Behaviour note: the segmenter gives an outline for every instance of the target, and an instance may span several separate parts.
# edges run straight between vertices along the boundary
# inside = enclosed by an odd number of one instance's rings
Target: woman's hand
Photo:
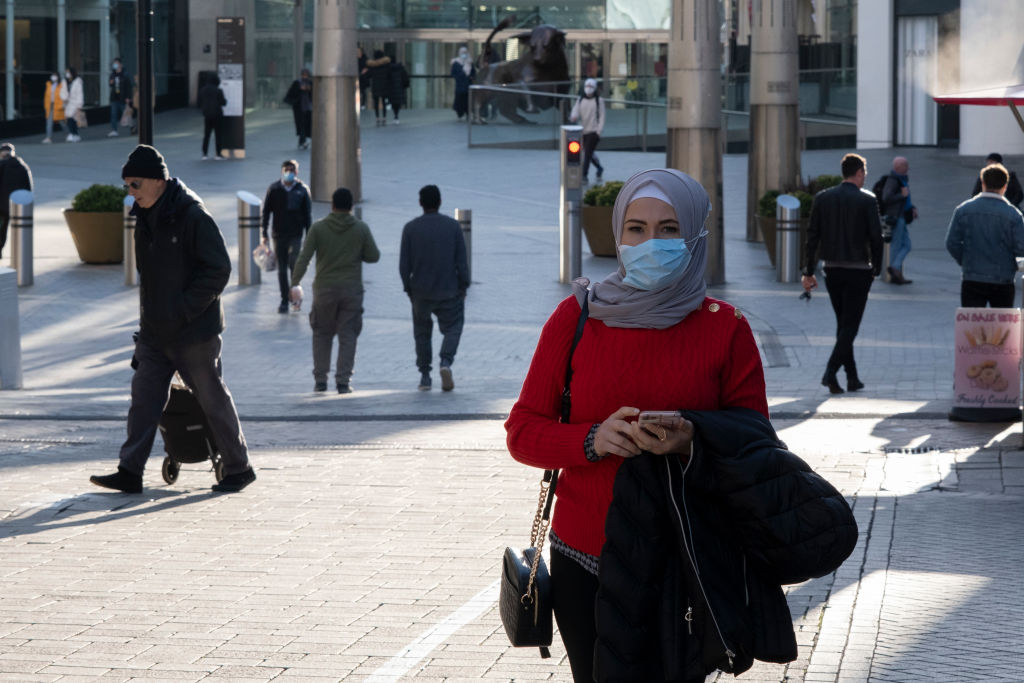
[[[630,436],[633,443],[642,449],[655,454],[666,454],[670,453],[689,454],[694,430],[693,423],[680,416],[663,419],[657,423],[649,423],[642,426],[638,423],[630,424],[631,431]]]
[[[631,407],[621,407],[601,423],[594,437],[594,450],[599,456],[614,455],[626,458],[630,458],[640,454],[641,448],[632,439],[633,425],[625,419],[639,414],[639,409]]]

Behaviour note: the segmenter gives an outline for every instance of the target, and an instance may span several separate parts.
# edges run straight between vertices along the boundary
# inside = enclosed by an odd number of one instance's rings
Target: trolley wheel
[[[219,457],[214,460],[213,464],[213,468],[215,477],[217,483],[221,482],[225,476],[224,465],[221,459]]]
[[[162,474],[163,478],[167,484],[172,484],[176,482],[180,471],[180,464],[169,456],[168,456],[163,460],[162,469]]]

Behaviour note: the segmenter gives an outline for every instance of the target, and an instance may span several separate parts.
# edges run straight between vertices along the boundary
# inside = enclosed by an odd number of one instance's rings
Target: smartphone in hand
[[[638,421],[640,425],[649,424],[658,424],[668,426],[673,426],[678,420],[680,416],[678,411],[641,411],[638,417]]]

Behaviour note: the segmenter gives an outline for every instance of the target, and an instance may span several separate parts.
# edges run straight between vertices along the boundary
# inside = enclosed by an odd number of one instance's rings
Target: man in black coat
[[[1024,200],[1024,190],[1016,173],[1008,169],[1009,177],[1004,196],[1006,200],[1019,209],[1022,200]],[[1003,158],[1001,154],[993,152],[986,157],[985,165],[998,164],[1003,164]],[[982,182],[979,174],[975,181],[971,196],[976,196],[983,191]]]
[[[858,332],[873,278],[880,274],[883,246],[877,200],[871,193],[862,189],[867,171],[865,158],[855,154],[846,154],[841,161],[842,183],[817,194],[812,207],[805,251],[805,265],[801,282],[807,292],[817,287],[815,268],[819,257],[823,260],[827,289],[837,322],[836,341],[821,382],[833,394],[845,393],[838,382],[836,374],[840,367],[845,368],[848,390],[856,391],[865,387],[858,376],[853,351],[853,342]]]
[[[200,90],[197,99],[197,105],[204,118],[204,130],[202,142],[202,159],[206,160],[208,156],[208,149],[211,132],[214,136],[215,146],[215,160],[222,159],[221,129],[223,120],[223,108],[227,103],[226,98],[220,86],[220,77],[214,73]]]
[[[118,470],[115,474],[90,477],[92,484],[129,493],[141,493],[143,473],[168,396],[172,377],[177,372],[195,395],[205,415],[222,458],[224,477],[212,487],[215,492],[238,492],[256,479],[248,458],[248,450],[231,395],[221,377],[221,333],[225,326],[220,296],[229,279],[231,267],[223,236],[199,198],[177,178],[170,179],[161,153],[147,145],[138,145],[122,168],[122,176],[135,203],[131,213],[136,216],[135,250],[140,279],[140,330],[135,349],[136,371],[132,381],[126,440],[120,449]]]
[[[277,260],[280,297],[278,312],[284,314],[288,312],[291,275],[302,246],[302,239],[311,226],[311,195],[308,186],[297,177],[299,166],[298,161],[291,159],[282,163],[281,178],[268,187],[262,207],[262,243],[268,245],[268,229],[273,218],[272,236],[274,241],[274,249]]]
[[[10,143],[4,143],[0,148],[0,258],[7,238],[9,219],[9,199],[12,192],[21,189],[32,191],[33,187],[32,175],[28,164],[20,157],[15,155],[15,146]]]

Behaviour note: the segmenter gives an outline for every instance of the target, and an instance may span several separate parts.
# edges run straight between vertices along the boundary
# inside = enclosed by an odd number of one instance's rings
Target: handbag
[[[134,120],[133,111],[131,107],[126,107],[119,121],[119,125],[122,127],[132,127]]]
[[[904,220],[906,225],[910,225],[914,219],[914,212],[913,208],[908,208],[904,210]]]
[[[513,647],[538,647],[542,658],[550,658],[549,648],[553,638],[551,578],[543,558],[543,553],[559,470],[544,470],[536,512],[530,534],[530,547],[523,549],[506,547],[503,556],[499,600],[499,612],[506,633]],[[568,423],[571,413],[571,398],[572,358],[588,316],[588,302],[585,296],[567,362],[561,402],[561,422]]]
[[[77,109],[73,115],[74,120],[79,128],[84,128],[88,127],[88,121],[84,112],[81,108]]]

